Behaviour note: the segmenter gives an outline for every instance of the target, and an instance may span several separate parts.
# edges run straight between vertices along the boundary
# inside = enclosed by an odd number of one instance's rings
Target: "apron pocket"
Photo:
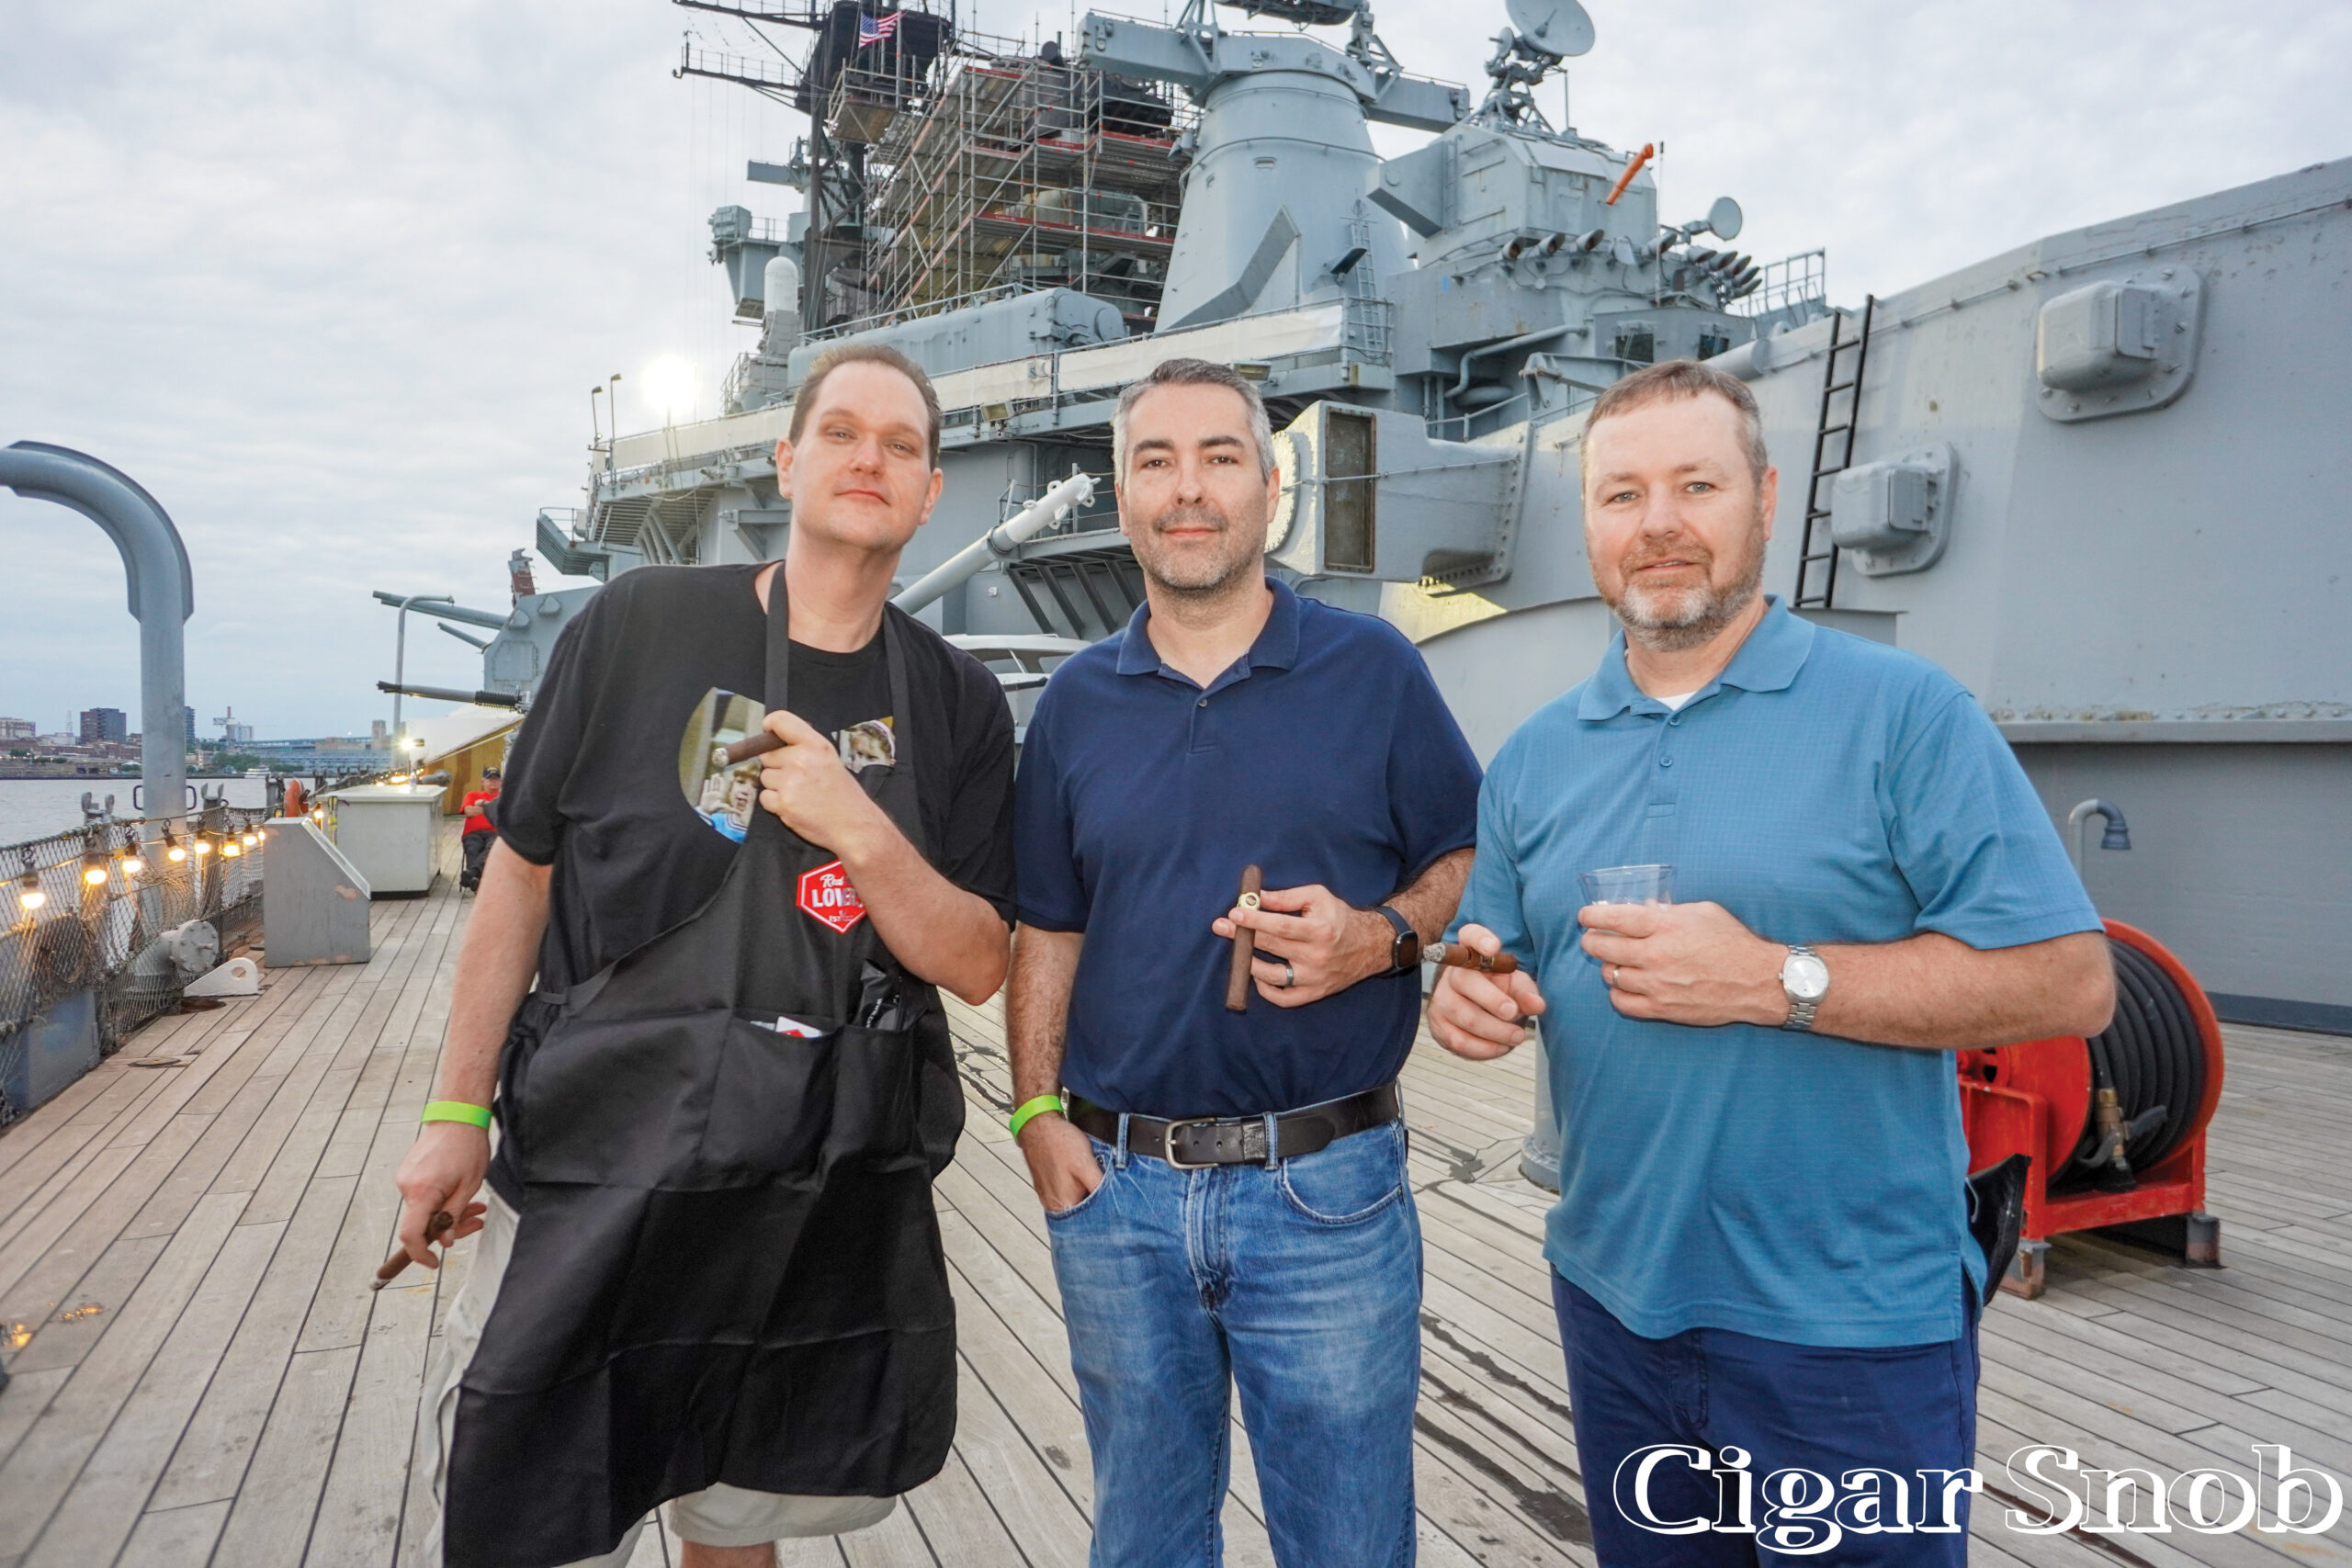
[[[571,1017],[555,1021],[528,1063],[520,1086],[524,1124],[529,1129],[522,1164],[525,1180],[654,1189],[693,1185],[704,1123],[735,1016],[726,1010],[699,1010],[634,1018]]]
[[[699,1152],[707,1186],[782,1177],[817,1182],[842,1163],[888,1169],[922,1160],[918,1126],[913,1031],[843,1027],[814,1040],[775,1032],[767,1015],[736,1015],[729,1027]]]

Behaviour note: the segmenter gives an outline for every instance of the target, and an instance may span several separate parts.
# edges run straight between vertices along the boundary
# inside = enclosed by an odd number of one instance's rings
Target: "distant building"
[[[373,750],[381,751],[390,750],[390,744],[388,723],[381,719],[372,720],[368,748]]]
[[[79,739],[81,743],[124,742],[128,737],[127,716],[123,710],[103,707],[81,711],[79,717]]]
[[[0,717],[0,742],[28,741],[36,739],[38,727],[35,721],[4,717]]]
[[[198,740],[197,724],[194,706],[184,707],[187,743],[193,749]]]

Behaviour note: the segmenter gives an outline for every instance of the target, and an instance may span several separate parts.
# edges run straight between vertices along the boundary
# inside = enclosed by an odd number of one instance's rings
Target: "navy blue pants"
[[[1573,1421],[1597,1552],[1603,1568],[1736,1568],[1801,1561],[1844,1565],[1964,1565],[1979,1367],[1973,1296],[1962,1337],[1947,1343],[1881,1348],[1817,1348],[1706,1327],[1656,1340],[1633,1334],[1593,1297],[1555,1273],[1552,1280],[1571,1395]]]

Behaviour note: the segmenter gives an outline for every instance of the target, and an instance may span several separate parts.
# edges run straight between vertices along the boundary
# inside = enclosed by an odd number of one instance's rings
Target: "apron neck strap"
[[[763,699],[767,711],[790,711],[789,598],[785,563],[780,559],[770,581],[765,653],[766,673]],[[885,603],[881,626],[892,707],[892,723],[899,766],[910,767],[909,746],[912,724],[907,674],[910,660],[907,652],[903,613]]]
[[[786,564],[779,558],[770,580],[767,613],[767,629],[765,649],[766,673],[763,701],[766,711],[790,711],[789,610]]]

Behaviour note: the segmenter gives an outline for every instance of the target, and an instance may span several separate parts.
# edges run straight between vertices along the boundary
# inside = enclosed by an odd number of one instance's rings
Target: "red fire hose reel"
[[[2115,1021],[2098,1038],[2062,1037],[1958,1055],[1962,1108],[1973,1169],[1983,1170],[2016,1154],[2029,1156],[2021,1244],[2002,1288],[2030,1299],[2042,1293],[2048,1237],[2066,1232],[2103,1227],[2178,1254],[2191,1266],[2220,1267],[2218,1221],[2203,1211],[2207,1128],[2219,1100],[2223,1077],[2223,1047],[2219,1023],[2203,991],[2183,965],[2155,940],[2126,924],[2105,921],[2117,969],[2118,1004]]]

